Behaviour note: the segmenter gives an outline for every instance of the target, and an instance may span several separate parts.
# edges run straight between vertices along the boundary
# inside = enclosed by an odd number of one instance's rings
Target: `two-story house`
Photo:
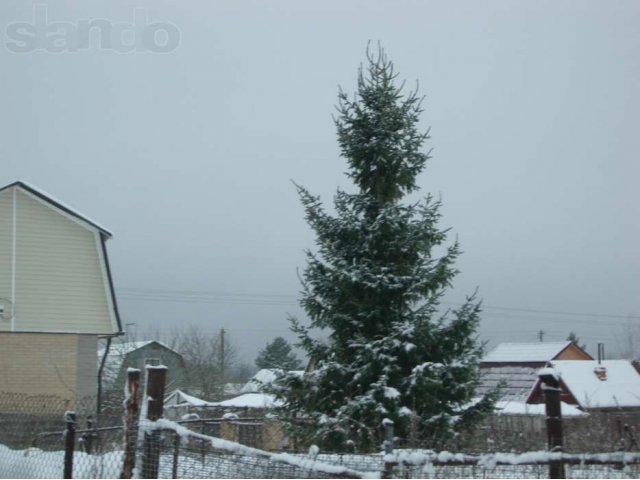
[[[97,386],[97,346],[99,337],[118,336],[122,332],[105,243],[113,235],[102,226],[48,194],[26,183],[19,181],[0,188],[0,391],[30,396],[51,395],[67,399],[70,406],[80,399],[96,396]]]

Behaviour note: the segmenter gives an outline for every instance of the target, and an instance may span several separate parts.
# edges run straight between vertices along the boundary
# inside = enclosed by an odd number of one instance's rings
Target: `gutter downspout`
[[[17,189],[13,188],[12,208],[12,256],[11,279],[11,290],[12,294],[11,303],[11,331],[15,332],[16,303],[16,245],[17,227],[16,223],[17,217]]]
[[[104,354],[101,360],[97,375],[97,394],[96,415],[99,416],[101,412],[102,390],[102,376],[113,337],[120,336],[121,332],[117,334],[111,335],[99,336],[98,339],[102,339],[106,338],[107,342]]]

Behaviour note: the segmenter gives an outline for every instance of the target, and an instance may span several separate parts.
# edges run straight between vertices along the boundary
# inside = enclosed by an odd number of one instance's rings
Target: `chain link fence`
[[[97,418],[95,398],[88,398],[72,403],[70,400],[55,396],[27,396],[20,394],[1,392],[0,397],[0,478],[58,478],[63,476],[65,452],[65,413],[71,410],[75,411],[76,419],[75,426],[78,432],[74,439],[74,456],[75,462],[74,475],[79,478],[115,478],[108,474],[114,472],[122,465],[118,458],[118,450],[122,450],[122,417],[103,415]]]
[[[179,421],[169,421],[162,416],[162,368],[151,369],[144,396],[139,391],[139,371],[131,371],[132,379],[121,412],[97,415],[94,398],[73,403],[58,397],[29,397],[13,394],[0,394],[0,478],[367,478],[549,478],[551,468],[561,460],[566,478],[640,478],[640,452],[636,441],[639,422],[637,413],[593,414],[579,423],[565,422],[566,440],[564,452],[578,452],[597,444],[600,454],[548,453],[545,442],[546,431],[539,419],[488,420],[478,436],[461,439],[460,453],[435,452],[389,441],[387,453],[359,454],[334,454],[316,451],[295,439],[290,441],[278,418],[268,416],[256,417],[228,414],[218,418],[185,418]],[[531,439],[523,439],[523,422],[530,422]]]
[[[627,451],[640,451],[640,412],[618,410],[616,411],[602,412],[594,411],[583,417],[571,417],[563,418],[564,451],[575,453]],[[546,449],[548,441],[544,415],[491,415],[486,418],[474,432],[462,436],[449,448],[478,453],[485,453],[498,451],[519,452],[536,451]],[[419,441],[407,445],[411,447],[420,447]]]

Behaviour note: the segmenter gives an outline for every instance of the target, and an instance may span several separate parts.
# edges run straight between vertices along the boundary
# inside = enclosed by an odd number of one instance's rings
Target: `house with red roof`
[[[568,341],[564,342],[502,343],[484,357],[480,363],[480,384],[477,390],[478,395],[483,395],[501,385],[501,401],[518,403],[522,404],[526,403],[538,379],[537,371],[547,365],[551,360],[567,360],[576,361],[593,359],[590,355],[573,342]]]
[[[501,398],[497,405],[498,413],[503,412],[507,414],[531,414],[543,414],[544,397],[537,371],[545,367],[554,367],[558,372],[562,392],[563,414],[574,415],[579,411],[640,410],[640,375],[629,360],[602,360],[602,354],[597,361],[575,343],[568,342],[504,343],[499,345],[485,356],[480,363],[480,384],[477,390],[478,395],[482,395],[501,385]]]

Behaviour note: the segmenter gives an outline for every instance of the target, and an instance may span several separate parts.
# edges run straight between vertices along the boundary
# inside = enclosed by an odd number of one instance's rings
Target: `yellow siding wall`
[[[30,396],[35,395],[51,395],[68,399],[70,407],[79,398],[96,395],[96,337],[70,334],[47,334],[7,333],[0,333],[0,390],[4,392],[17,393]],[[91,359],[86,358],[93,344]]]
[[[8,300],[12,299],[11,284],[12,254],[12,216],[13,209],[12,196],[12,192],[4,192],[0,194],[0,297]],[[11,325],[10,320],[6,320],[0,319],[0,331],[5,330]]]
[[[101,267],[101,256],[99,234],[88,229],[22,191],[17,190],[17,203],[15,331],[45,331],[87,333],[111,333],[115,330],[112,325],[104,276]],[[6,222],[6,198],[13,196],[13,188],[0,194],[0,229]],[[11,266],[3,261],[7,243],[4,232],[0,238],[0,270],[2,278]],[[8,331],[11,323],[3,320],[0,324],[0,330]],[[5,289],[4,284],[0,279],[0,289]]]
[[[76,380],[76,386],[77,398],[82,400],[88,397],[95,397],[97,394],[97,370],[98,366],[97,351],[97,336],[93,335],[78,335],[76,366],[77,375]]]

